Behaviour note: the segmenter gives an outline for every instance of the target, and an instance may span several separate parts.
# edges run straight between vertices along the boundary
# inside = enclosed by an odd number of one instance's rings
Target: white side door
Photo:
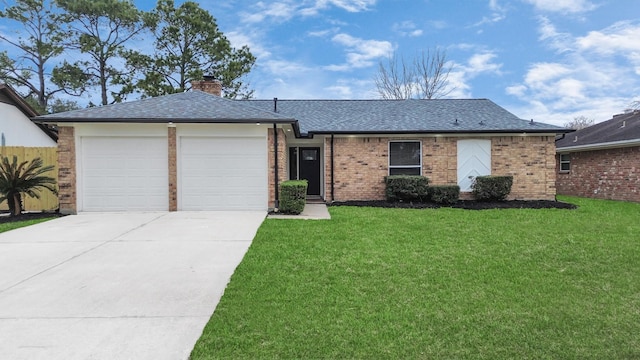
[[[475,177],[489,175],[491,174],[491,140],[475,139],[466,139],[457,141],[457,175],[458,183],[461,191],[470,191]]]

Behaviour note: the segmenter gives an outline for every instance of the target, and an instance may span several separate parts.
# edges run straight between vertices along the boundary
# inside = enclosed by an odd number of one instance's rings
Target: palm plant
[[[43,188],[57,194],[55,186],[55,179],[43,174],[54,169],[53,165],[43,166],[43,161],[39,157],[29,161],[18,163],[17,156],[13,156],[13,160],[11,163],[8,157],[2,156],[0,159],[0,202],[7,200],[11,216],[19,215],[23,212],[22,201],[22,193],[33,198],[40,198],[40,193]]]

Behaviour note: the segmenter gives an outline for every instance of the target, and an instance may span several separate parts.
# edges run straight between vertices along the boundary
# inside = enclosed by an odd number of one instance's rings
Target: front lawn
[[[27,226],[39,223],[53,219],[53,218],[58,217],[53,215],[49,217],[43,217],[35,219],[23,220],[11,221],[10,222],[11,218],[5,219],[0,223],[0,233]]]
[[[445,208],[417,210],[344,207],[331,208],[332,221],[266,220],[232,279],[214,314],[193,350],[192,359],[224,358],[229,359],[279,358],[294,359],[399,359],[565,359],[640,359],[640,204],[563,197],[562,200],[580,205],[578,210],[487,210],[477,211]]]

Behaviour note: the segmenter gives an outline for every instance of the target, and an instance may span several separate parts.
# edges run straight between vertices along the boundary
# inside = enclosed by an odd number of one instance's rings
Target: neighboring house
[[[557,190],[561,194],[606,199],[623,200],[640,202],[640,110],[625,114],[616,115],[611,119],[566,135],[556,142],[557,160]]]
[[[48,147],[56,147],[57,135],[46,126],[32,122],[30,118],[40,115],[30,106],[9,86],[4,84],[0,84],[0,146]]]
[[[384,177],[390,174],[421,174],[430,178],[432,184],[459,184],[464,192],[468,192],[474,176],[488,174],[515,176],[511,198],[526,199],[555,199],[555,135],[569,130],[554,126],[520,119],[488,100],[257,100],[233,101],[199,91],[192,91],[136,101],[37,117],[38,122],[56,124],[59,128],[60,199],[62,212],[141,210],[264,210],[277,205],[279,183],[288,179],[302,178],[310,180],[308,194],[328,201],[384,199]],[[219,82],[194,82],[193,87],[220,94]]]

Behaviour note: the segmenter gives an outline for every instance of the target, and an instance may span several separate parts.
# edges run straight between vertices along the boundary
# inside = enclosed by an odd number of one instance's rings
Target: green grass
[[[44,218],[29,220],[17,221],[4,223],[0,223],[0,233],[27,226],[32,225],[53,219],[54,218],[53,216],[49,218]]]
[[[226,358],[231,359],[285,358],[298,359],[628,359],[640,356],[640,204],[573,198],[561,198],[581,206],[576,210],[491,210],[475,211],[445,208],[420,210],[341,207],[330,208],[332,221],[266,220],[232,279],[214,314],[193,350],[192,359]]]

